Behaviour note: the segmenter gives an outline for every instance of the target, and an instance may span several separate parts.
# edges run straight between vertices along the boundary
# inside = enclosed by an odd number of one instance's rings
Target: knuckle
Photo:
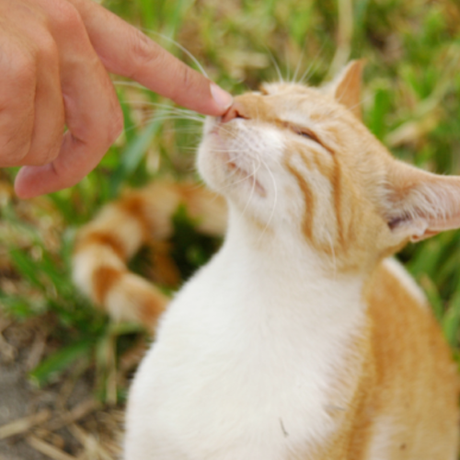
[[[192,94],[196,93],[199,89],[197,85],[197,81],[194,74],[194,71],[189,67],[184,64],[179,64],[175,70],[176,78],[173,85],[171,85],[171,92],[169,96],[174,101],[181,103],[180,101],[183,100],[183,96],[186,94]]]
[[[8,68],[1,70],[6,74],[14,81],[14,86],[31,85],[35,83],[37,72],[37,65],[35,56],[29,51],[22,49],[11,50],[11,52],[8,61]]]
[[[181,68],[180,73],[181,71],[181,76],[180,80],[182,85],[181,90],[188,92],[188,91],[193,89],[195,80],[193,77],[193,70],[189,67],[185,65],[182,65]]]
[[[55,7],[53,8],[52,15],[51,19],[54,26],[63,31],[67,31],[67,33],[83,28],[83,22],[79,13],[77,9],[73,5],[66,1],[61,1],[56,3]]]
[[[58,51],[57,46],[54,40],[51,35],[47,34],[42,34],[37,40],[36,42],[38,49],[37,53],[40,59],[47,63],[54,62],[58,60]]]
[[[132,43],[131,49],[133,58],[135,62],[135,69],[143,66],[147,63],[157,60],[160,55],[159,47],[155,46],[155,43],[142,33],[135,31],[132,38]]]

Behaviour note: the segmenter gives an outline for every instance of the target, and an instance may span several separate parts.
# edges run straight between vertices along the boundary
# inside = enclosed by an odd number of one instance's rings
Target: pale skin
[[[108,72],[128,77],[183,106],[207,115],[219,116],[224,114],[232,102],[231,96],[212,82],[171,55],[139,31],[91,0],[0,0],[0,167],[22,166],[15,183],[15,191],[20,198],[28,198],[62,189],[76,184],[95,167],[123,129],[123,116]]]

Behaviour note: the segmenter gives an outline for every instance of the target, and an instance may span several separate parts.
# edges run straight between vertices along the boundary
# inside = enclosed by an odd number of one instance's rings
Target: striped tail
[[[197,223],[197,230],[211,236],[223,235],[226,225],[226,207],[223,199],[203,188],[191,183],[158,182],[138,191],[131,191],[119,200],[104,207],[94,220],[82,228],[78,233],[73,258],[73,278],[76,285],[97,305],[104,309],[113,319],[139,322],[153,331],[160,315],[165,309],[169,299],[158,287],[128,270],[126,263],[144,244],[150,241],[163,241],[171,237],[173,232],[172,217],[180,205],[184,204],[188,213]]]

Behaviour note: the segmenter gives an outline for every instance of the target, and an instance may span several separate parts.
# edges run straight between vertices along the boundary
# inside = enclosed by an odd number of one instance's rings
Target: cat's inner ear
[[[330,84],[326,87],[326,91],[339,103],[346,107],[360,120],[362,119],[361,102],[361,89],[362,73],[364,65],[364,60],[354,60],[349,63]]]
[[[414,242],[423,240],[443,231],[460,228],[460,176],[442,176],[425,172],[399,162],[395,162],[388,175],[388,199],[385,212],[388,225],[396,239],[402,241],[408,238]]]

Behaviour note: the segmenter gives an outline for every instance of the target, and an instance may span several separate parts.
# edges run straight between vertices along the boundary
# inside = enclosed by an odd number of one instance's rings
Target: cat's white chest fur
[[[321,280],[314,259],[305,262],[295,245],[258,253],[244,228],[232,228],[222,251],[183,288],[163,318],[156,342],[143,361],[132,385],[127,414],[127,432],[125,446],[125,460],[260,460],[291,459],[301,452],[308,452],[335,430],[340,422],[340,408],[331,407],[334,393],[337,388],[337,373],[342,373],[344,356],[352,340],[352,335],[363,323],[364,309],[360,301],[360,282]],[[296,250],[296,258],[288,253]]]

